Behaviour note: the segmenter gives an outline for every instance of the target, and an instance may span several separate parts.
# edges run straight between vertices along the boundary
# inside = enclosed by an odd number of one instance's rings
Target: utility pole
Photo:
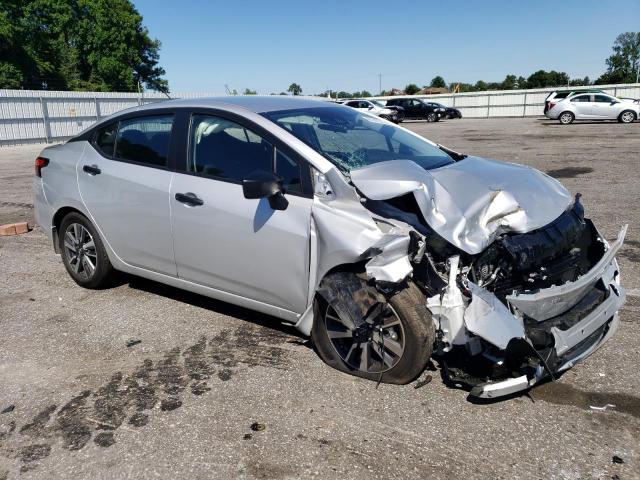
[[[380,73],[378,74],[379,80],[379,94],[383,93],[382,92],[381,83],[382,74]]]

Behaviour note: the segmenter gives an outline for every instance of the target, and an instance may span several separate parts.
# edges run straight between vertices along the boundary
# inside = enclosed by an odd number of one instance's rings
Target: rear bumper
[[[544,379],[570,368],[590,355],[616,333],[619,324],[618,311],[625,300],[625,290],[620,285],[619,268],[614,256],[623,243],[627,228],[625,225],[621,230],[616,241],[612,243],[599,262],[587,273],[574,282],[541,290],[534,294],[511,295],[506,298],[510,306],[520,318],[524,315],[529,319],[531,330],[542,330],[549,333],[553,338],[553,346],[542,355],[546,358],[546,365],[542,362],[534,371],[518,377],[476,385],[471,391],[471,395],[481,398],[495,398],[527,389]],[[588,302],[589,292],[596,292],[602,300]],[[525,336],[526,341],[531,344],[531,340]]]

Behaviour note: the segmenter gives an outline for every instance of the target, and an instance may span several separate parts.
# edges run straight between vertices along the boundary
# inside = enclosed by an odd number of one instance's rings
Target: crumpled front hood
[[[410,160],[395,160],[378,163],[351,171],[351,182],[368,198],[374,200],[386,200],[412,192],[423,215],[429,226],[449,242],[469,254],[478,254],[492,243],[499,234],[510,232],[525,233],[547,225],[563,213],[572,202],[572,197],[565,187],[556,180],[530,167],[474,157],[469,157],[461,161],[432,170],[426,170]]]

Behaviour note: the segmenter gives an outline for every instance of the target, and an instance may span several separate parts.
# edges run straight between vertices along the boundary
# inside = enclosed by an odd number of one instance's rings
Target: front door
[[[120,259],[131,265],[174,276],[176,272],[173,249],[169,205],[169,190],[173,173],[168,169],[168,153],[173,121],[173,115],[153,115],[122,120],[108,125],[98,130],[96,136],[85,149],[77,168],[78,183],[83,202],[104,239]]]
[[[242,125],[219,116],[205,115],[193,115],[190,122],[189,145],[184,173],[176,173],[171,188],[171,204],[175,255],[179,278],[302,314],[306,307],[308,289],[310,226],[312,199],[305,175],[309,175],[308,166],[286,154],[269,141]],[[273,210],[266,199],[245,199],[243,193],[242,180],[255,170],[275,171],[283,180],[288,206],[285,210]]]

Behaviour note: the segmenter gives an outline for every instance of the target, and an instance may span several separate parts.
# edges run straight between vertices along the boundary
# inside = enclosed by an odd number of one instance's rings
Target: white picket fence
[[[0,146],[33,143],[49,143],[62,141],[75,135],[102,118],[124,109],[148,103],[166,100],[167,96],[157,93],[145,93],[143,95],[132,93],[82,92],[52,91],[0,90]],[[477,92],[418,96],[460,109],[464,118],[541,116],[545,99],[549,92],[562,89],[543,89]],[[640,84],[625,84],[600,86],[604,91],[619,97],[640,98]],[[209,93],[181,93],[170,95],[174,98],[193,98],[215,96]],[[373,97],[382,100],[387,100],[394,97]]]

